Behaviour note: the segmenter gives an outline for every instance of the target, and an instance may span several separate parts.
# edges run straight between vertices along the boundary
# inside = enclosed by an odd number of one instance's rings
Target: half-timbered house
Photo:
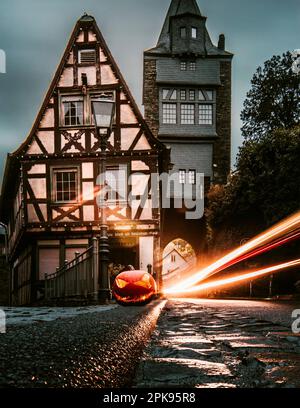
[[[93,17],[84,15],[76,24],[59,66],[28,137],[16,151],[8,156],[2,188],[1,205],[1,220],[8,225],[9,258],[12,269],[11,285],[13,304],[28,304],[33,302],[42,290],[45,274],[52,273],[67,260],[74,258],[75,252],[82,253],[91,243],[92,238],[98,235],[100,218],[97,202],[97,177],[99,173],[100,144],[91,113],[91,101],[104,98],[115,101],[115,117],[107,153],[107,179],[111,179],[116,194],[109,197],[107,213],[110,242],[110,261],[114,264],[131,264],[138,268],[151,270],[158,273],[160,252],[160,210],[152,205],[152,194],[150,186],[150,174],[158,175],[164,162],[162,158],[166,151],[164,145],[155,138],[147,126]],[[134,198],[130,206],[127,199],[129,192]],[[142,196],[147,188],[147,199],[142,204]],[[131,184],[127,182],[131,175]]]

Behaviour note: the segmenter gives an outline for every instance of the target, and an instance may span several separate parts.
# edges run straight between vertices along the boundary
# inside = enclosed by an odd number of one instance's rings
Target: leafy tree
[[[231,177],[226,186],[216,186],[212,188],[208,196],[209,203],[206,214],[212,240],[222,230],[236,229],[236,240],[246,236],[251,237],[261,230],[270,226],[289,215],[299,210],[300,198],[300,168],[299,164],[300,154],[300,126],[290,129],[278,129],[267,134],[259,140],[246,140],[238,155],[237,170]]]
[[[299,123],[300,107],[300,74],[293,73],[292,66],[295,59],[289,51],[281,56],[273,56],[270,60],[266,61],[263,68],[259,66],[251,82],[252,86],[251,90],[247,93],[247,98],[244,103],[244,108],[241,114],[241,118],[244,123],[242,129],[242,134],[246,140],[251,139],[258,139],[267,133],[278,128],[291,128]]]

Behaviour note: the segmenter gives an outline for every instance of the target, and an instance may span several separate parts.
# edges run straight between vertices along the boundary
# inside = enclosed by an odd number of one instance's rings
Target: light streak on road
[[[204,291],[204,290],[213,289],[220,287],[231,285],[249,280],[251,280],[281,271],[285,269],[294,267],[300,265],[300,259],[298,259],[293,261],[258,270],[248,273],[235,276],[206,283],[193,287],[187,289],[174,291],[169,294],[179,295],[187,294]]]
[[[269,246],[269,250],[281,245],[280,242],[286,243],[288,238],[287,235],[294,233],[294,237],[299,234],[300,222],[300,211],[294,215],[287,218],[245,244],[229,253],[212,264],[201,270],[196,272],[190,277],[173,286],[165,289],[163,293],[167,294],[178,293],[198,283],[212,275],[217,273],[237,263],[263,252],[263,247]],[[273,242],[277,240],[279,242]]]

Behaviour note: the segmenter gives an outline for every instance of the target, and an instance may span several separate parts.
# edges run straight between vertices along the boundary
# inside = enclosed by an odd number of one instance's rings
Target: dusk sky
[[[143,50],[155,46],[171,0],[0,0],[0,50],[5,50],[7,62],[7,74],[0,73],[0,177],[6,154],[16,149],[28,134],[73,28],[77,20],[85,11],[94,16],[117,62],[141,109],[143,64]],[[232,164],[234,164],[238,147],[242,141],[240,134],[240,112],[253,75],[257,67],[275,54],[281,54],[288,50],[300,49],[300,0],[197,0],[202,14],[208,17],[207,26],[213,42],[217,44],[219,33],[226,34],[226,48],[235,54],[233,65],[233,104],[232,109],[233,141]]]

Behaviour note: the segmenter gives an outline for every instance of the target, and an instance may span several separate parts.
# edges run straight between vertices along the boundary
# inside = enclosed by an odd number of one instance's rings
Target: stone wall
[[[214,179],[215,183],[225,184],[231,168],[231,92],[232,94],[231,85],[231,61],[220,61],[220,72],[222,85],[217,91],[217,129],[218,139],[214,145],[214,163],[218,166],[215,170]]]
[[[145,111],[145,119],[147,123],[155,137],[158,137],[159,125],[159,89],[156,83],[156,59],[148,59],[145,56],[144,61],[144,93],[143,100]]]

